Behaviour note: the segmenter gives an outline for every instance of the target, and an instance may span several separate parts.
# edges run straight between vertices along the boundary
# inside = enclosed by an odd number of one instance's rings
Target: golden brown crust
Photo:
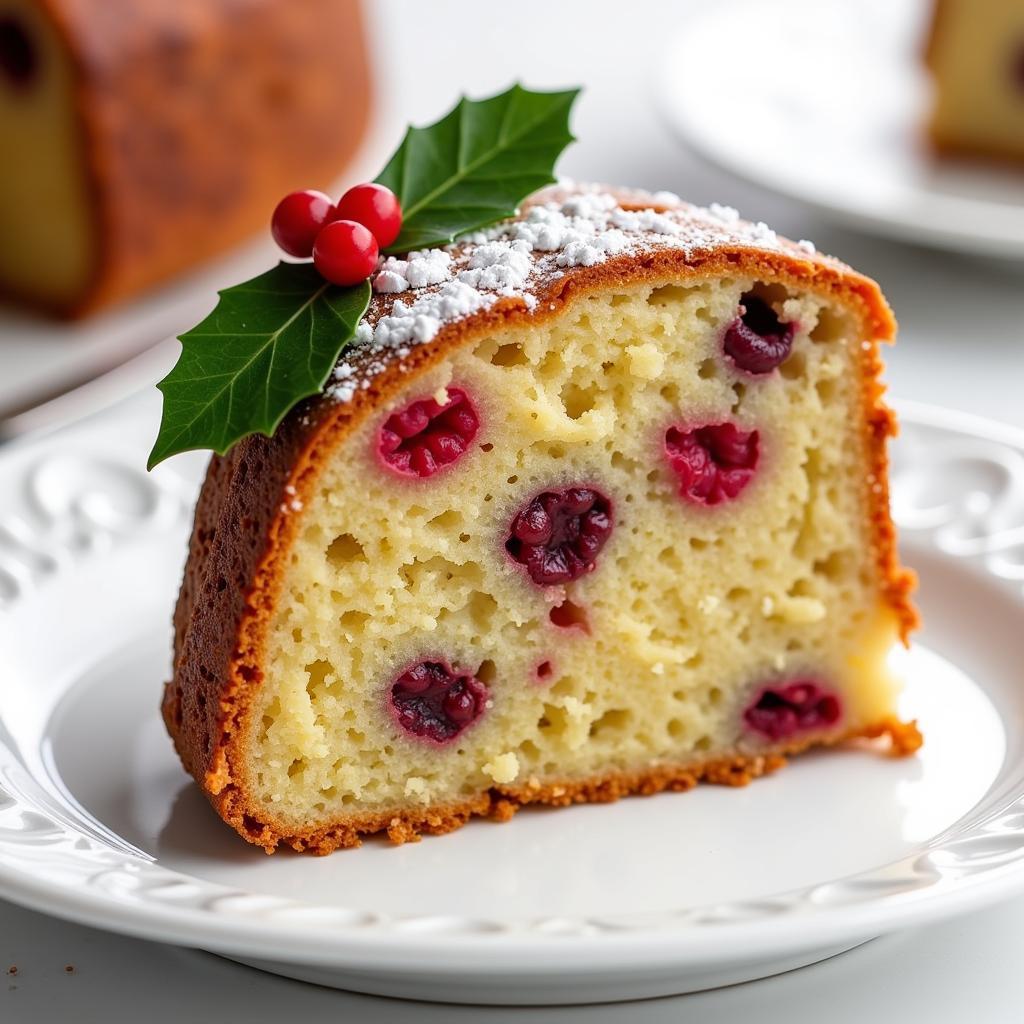
[[[99,4],[89,0],[42,0],[44,12],[64,41],[75,71],[77,112],[97,239],[93,278],[60,312],[74,316],[152,285],[231,247],[266,224],[278,198],[295,188],[327,186],[351,158],[364,133],[369,107],[369,80],[359,0],[250,0],[244,5],[204,0]],[[22,295],[28,301],[46,302],[45,296]]]
[[[880,343],[894,338],[895,321],[876,284],[830,258],[808,254],[792,246],[770,250],[724,242],[695,253],[668,246],[612,258],[597,266],[571,268],[542,282],[533,311],[520,299],[504,299],[470,317],[444,326],[434,339],[393,360],[346,404],[319,396],[292,411],[272,439],[256,436],[241,441],[227,456],[213,458],[197,511],[188,565],[177,609],[174,676],[165,689],[163,714],[180,756],[221,816],[246,839],[270,850],[281,842],[318,853],[356,842],[361,834],[384,830],[399,840],[423,832],[449,831],[475,814],[505,814],[523,802],[554,802],[553,789],[497,788],[459,806],[404,811],[401,815],[353,815],[300,835],[248,798],[244,773],[246,716],[262,678],[263,651],[288,551],[302,517],[287,508],[291,496],[307,502],[332,452],[378,407],[452,352],[504,327],[556,317],[578,294],[636,283],[693,280],[725,274],[767,278],[835,296],[861,313],[867,342],[863,348],[864,422],[874,472],[867,495],[883,596],[897,617],[904,640],[918,619],[909,599],[914,577],[899,564],[888,506],[886,441],[895,431],[895,418],[882,400]],[[772,758],[797,750],[791,747],[754,757],[745,755],[728,770],[720,762],[660,768],[635,775],[583,781],[565,790],[569,800],[598,800],[601,793],[651,792],[666,788],[688,788],[704,777],[715,782],[734,772],[750,778],[765,771]],[[913,728],[886,721],[871,727],[893,738],[895,747],[909,753]],[[371,315],[375,320],[389,309],[395,297],[376,296]]]
[[[921,747],[922,737],[915,723],[888,719],[859,731],[827,739],[809,739],[757,753],[738,754],[690,764],[661,764],[636,772],[617,772],[586,779],[542,783],[530,777],[522,786],[497,786],[459,803],[354,816],[319,828],[298,831],[275,827],[234,809],[234,795],[227,800],[227,812],[218,808],[248,842],[261,847],[269,854],[282,844],[297,851],[325,855],[339,849],[359,847],[364,836],[385,832],[392,843],[416,842],[424,835],[439,835],[457,830],[474,817],[484,817],[501,822],[508,822],[522,806],[535,805],[562,807],[586,803],[610,803],[629,796],[688,791],[703,783],[741,787],[786,765],[787,758],[817,744],[833,745],[846,741],[884,741],[886,753],[897,757],[909,755]]]

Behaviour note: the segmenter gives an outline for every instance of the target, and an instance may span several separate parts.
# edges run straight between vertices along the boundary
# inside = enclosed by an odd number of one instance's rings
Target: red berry
[[[842,708],[838,698],[816,683],[808,680],[798,680],[788,684],[767,687],[762,690],[754,703],[745,710],[743,715],[746,725],[771,740],[787,739],[800,731],[829,728],[838,722],[842,714]]]
[[[373,233],[380,248],[384,249],[393,243],[399,235],[402,222],[402,213],[398,199],[390,189],[374,183],[364,183],[351,188],[341,197],[336,206],[336,217],[351,220],[363,225]]]
[[[792,348],[796,325],[791,322],[782,322],[773,308],[767,302],[748,292],[741,297],[741,312],[726,329],[724,340],[724,350],[738,368],[752,374],[758,375],[769,373],[787,359]]]
[[[277,205],[272,216],[271,229],[276,243],[289,255],[300,258],[309,258],[312,254],[315,241],[321,229],[333,217],[333,206],[330,198],[322,192],[310,190],[292,192],[283,198]]]
[[[596,558],[612,532],[613,520],[611,501],[593,488],[576,486],[554,491],[541,492],[521,509],[513,519],[505,546],[512,558],[525,566],[532,580],[539,585],[551,585],[573,581],[594,570]]]
[[[399,726],[411,735],[442,744],[454,738],[483,714],[487,705],[489,693],[485,685],[468,671],[453,668],[445,661],[425,661],[409,668],[395,680],[391,688],[390,701],[392,712]]]
[[[669,463],[680,479],[680,495],[694,502],[706,505],[713,505],[736,498],[754,476],[759,457],[759,431],[741,431],[734,423],[726,422],[690,429],[680,426],[670,427],[665,436],[665,450]]]
[[[336,285],[347,286],[355,285],[366,279],[375,270],[379,253],[378,243],[371,232],[364,225],[348,220],[342,219],[333,221],[324,226],[317,236],[312,250],[315,267],[326,280]]]
[[[390,416],[380,431],[379,452],[386,465],[395,472],[405,476],[429,477],[443,467],[454,462],[465,454],[479,427],[479,419],[473,403],[462,389],[450,387],[446,404],[442,406],[431,397],[419,400]]]

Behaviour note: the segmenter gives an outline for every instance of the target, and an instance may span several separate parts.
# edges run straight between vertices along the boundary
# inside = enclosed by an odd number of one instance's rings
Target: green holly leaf
[[[165,396],[160,430],[148,463],[149,469],[176,453],[206,447],[224,455],[240,438],[257,432],[270,437],[290,409],[303,399],[320,391],[343,349],[350,344],[371,297],[369,282],[346,289],[326,283],[312,265],[282,263],[262,276],[221,292],[217,307],[200,325],[181,336],[182,352],[174,368],[158,386]],[[397,193],[403,209],[403,231],[387,252],[401,252],[446,244],[460,235],[514,215],[519,203],[533,191],[553,181],[556,158],[573,139],[568,126],[570,110],[579,90],[546,93],[529,91],[517,85],[506,92],[477,102],[463,98],[447,116],[427,127],[411,128],[377,180]]]
[[[579,89],[557,92],[532,92],[517,85],[503,93],[477,102],[463,97],[454,109],[437,123],[421,128],[410,127],[402,142],[376,181],[397,194],[403,210],[402,232],[387,252],[401,252],[446,244],[461,235],[512,216],[523,199],[537,189],[554,181],[553,168],[560,154],[574,138],[569,129],[569,114]]]
[[[371,299],[369,282],[345,289],[325,282],[312,265],[283,263],[258,277],[220,292],[219,302],[211,314],[197,326],[180,337],[183,349],[175,366],[158,385],[164,396],[160,430],[147,465],[150,469],[173,454],[207,447],[223,455],[240,438],[255,432],[270,436],[289,410],[302,399],[320,391],[343,349],[350,343]]]

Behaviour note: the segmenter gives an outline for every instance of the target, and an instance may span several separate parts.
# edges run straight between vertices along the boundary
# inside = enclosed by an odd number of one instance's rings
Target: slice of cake
[[[76,314],[136,292],[229,248],[264,224],[268,208],[301,179],[325,184],[340,173],[361,139],[367,113],[368,73],[358,0],[304,0],[300,14],[291,0],[179,0],[162,3],[82,2],[78,0],[2,0],[0,8],[0,292],[65,314]]]
[[[1024,160],[1024,0],[936,0],[925,56],[934,81],[934,99],[929,128],[933,142],[943,152]]]
[[[585,190],[542,193],[521,215],[451,247],[384,260],[373,281],[376,297],[325,393],[293,410],[272,438],[251,436],[211,463],[199,503],[176,621],[175,672],[165,691],[164,718],[184,762],[224,819],[251,843],[324,853],[385,829],[395,842],[452,830],[476,814],[506,819],[523,803],[566,804],[691,787],[701,780],[740,785],[781,765],[786,754],[855,737],[882,737],[900,754],[917,748],[918,732],[897,720],[887,653],[916,623],[888,512],[885,446],[895,420],[881,400],[879,343],[893,339],[894,321],[877,285],[805,243],[794,244],[722,207],[696,208],[669,197]]]

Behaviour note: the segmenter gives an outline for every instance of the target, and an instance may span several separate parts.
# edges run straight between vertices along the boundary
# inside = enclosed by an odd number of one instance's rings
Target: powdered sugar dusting
[[[469,256],[468,269],[459,272],[458,279],[471,287],[486,291],[496,291],[510,295],[524,288],[533,268],[533,262],[530,257],[532,246],[524,239],[487,241],[473,248]]]
[[[424,286],[418,295],[408,301],[396,297],[388,314],[380,316],[375,322],[365,318],[358,326],[354,345],[346,350],[333,372],[325,394],[339,402],[351,401],[359,389],[369,388],[372,378],[382,373],[395,358],[404,359],[409,355],[412,346],[430,341],[439,331],[443,323],[457,321],[493,304],[497,296],[488,294],[462,281],[448,281],[439,287]]]
[[[711,216],[725,224],[732,226],[738,224],[740,220],[739,212],[734,207],[713,203],[709,205],[708,210]]]
[[[777,248],[778,242],[776,233],[765,222],[757,222],[753,227],[752,233],[754,243],[761,247],[768,248]]]
[[[749,247],[803,256],[816,253],[812,242],[792,243],[780,238],[764,222],[746,222],[734,208],[713,203],[707,209],[683,203],[673,193],[612,193],[594,186],[562,185],[536,195],[516,218],[464,237],[456,245],[381,259],[372,282],[376,298],[334,371],[325,393],[338,402],[348,402],[397,360],[401,368],[415,346],[431,341],[442,328],[508,299],[534,310],[544,289],[571,268],[594,266],[622,253],[636,255],[668,249],[680,250],[689,258],[725,247]]]
[[[374,291],[380,293],[401,293],[410,288],[423,288],[431,285],[440,284],[451,279],[452,256],[444,248],[411,252],[405,260],[390,256],[383,260],[373,280]]]

